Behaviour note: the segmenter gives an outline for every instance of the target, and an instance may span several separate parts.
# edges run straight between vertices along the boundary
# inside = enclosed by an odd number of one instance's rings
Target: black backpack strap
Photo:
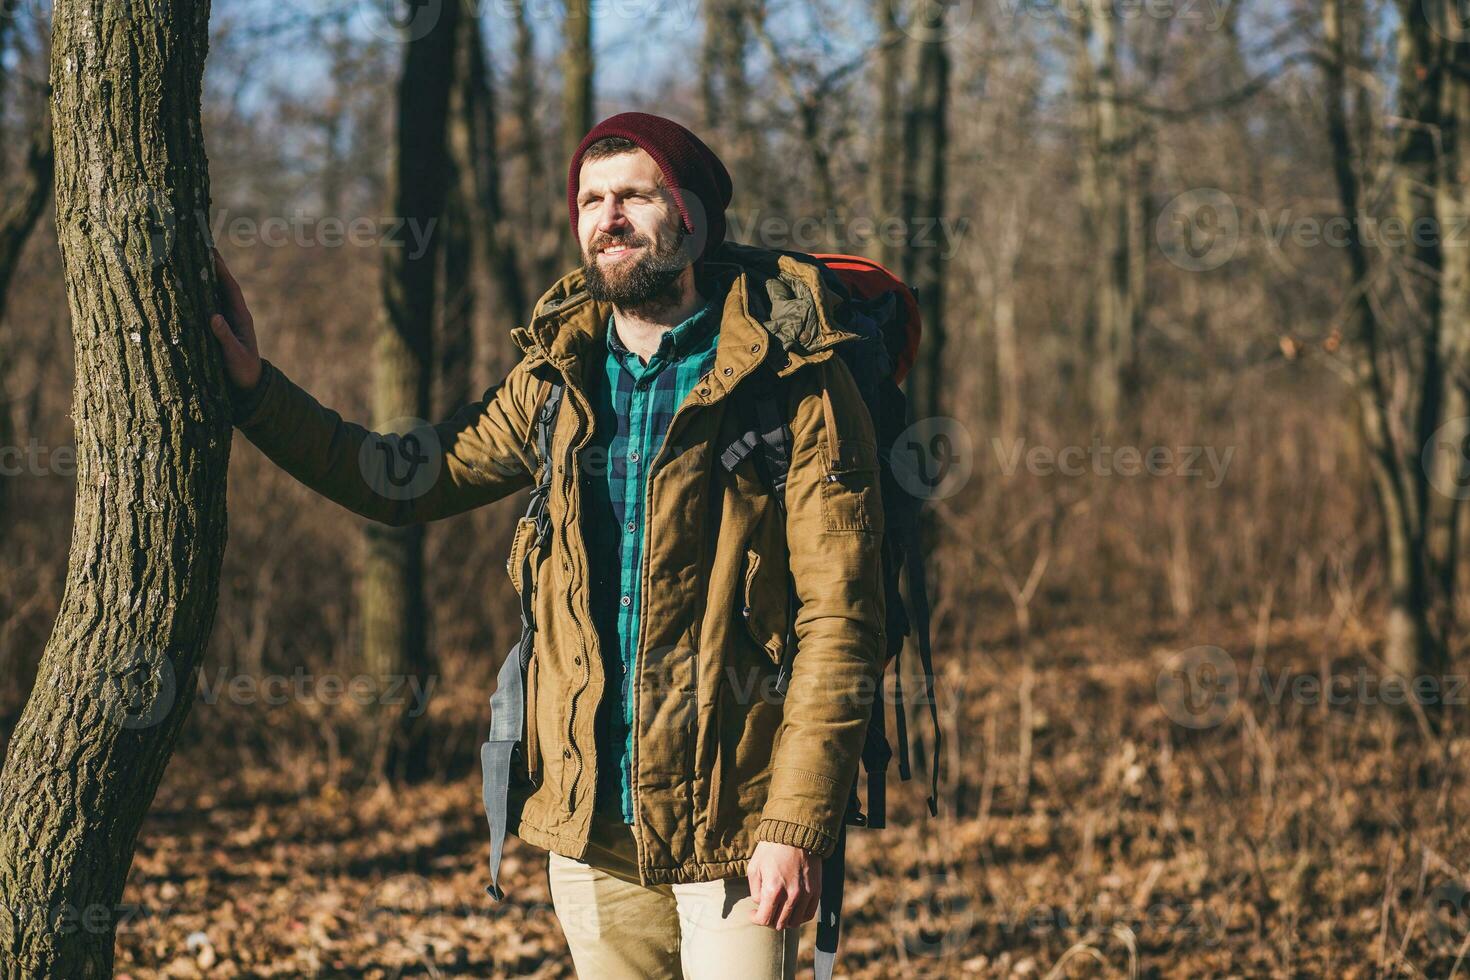
[[[842,925],[842,909],[845,875],[846,822],[838,826],[835,850],[822,862],[821,891],[818,901],[814,964],[815,980],[831,980],[834,971]]]
[[[917,527],[912,527],[913,539],[904,543],[904,548],[910,598],[914,616],[914,632],[924,681],[923,696],[928,705],[932,724],[932,756],[930,760],[931,788],[927,804],[931,816],[937,815],[938,790],[940,775],[941,745],[941,728],[937,707],[930,630],[931,613],[927,593],[923,557],[919,547]],[[906,740],[903,750],[907,752]]]
[[[525,516],[535,522],[535,543],[523,555],[520,576],[521,634],[499,670],[496,692],[490,697],[491,723],[488,737],[481,747],[483,779],[482,795],[491,837],[489,867],[491,883],[486,890],[496,901],[505,898],[499,882],[499,871],[507,828],[510,781],[513,761],[523,739],[525,716],[525,673],[532,655],[535,626],[532,604],[533,555],[545,556],[550,535],[550,519],[547,507],[551,487],[552,465],[550,445],[564,390],[562,383],[553,380],[533,426],[532,437],[541,466],[539,479],[531,494]]]
[[[745,416],[745,432],[721,453],[720,462],[727,472],[732,471],[748,456],[754,455],[757,466],[772,493],[783,522],[786,516],[786,489],[791,461],[792,435],[783,413],[784,399],[782,381],[767,361],[758,366],[746,384],[749,388],[738,401]],[[794,581],[788,577],[788,607],[793,613],[788,619],[782,659],[775,683],[776,691],[784,697],[790,681],[790,662],[795,650],[794,613],[798,602]]]

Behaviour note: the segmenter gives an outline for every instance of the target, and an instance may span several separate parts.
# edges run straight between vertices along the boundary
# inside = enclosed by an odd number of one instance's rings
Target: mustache
[[[640,247],[652,244],[652,240],[644,235],[632,231],[618,235],[600,234],[589,243],[589,251],[596,253],[610,245],[622,245],[628,247]]]

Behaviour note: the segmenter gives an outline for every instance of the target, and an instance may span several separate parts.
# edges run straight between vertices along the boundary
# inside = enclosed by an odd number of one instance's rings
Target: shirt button
[[[636,462],[640,460],[640,455],[638,451],[634,450],[628,454],[628,459],[632,462]]]
[[[636,522],[629,520],[626,525],[626,531],[632,532],[636,530]]]
[[[631,596],[625,594],[621,597],[620,601],[622,606],[627,607],[631,605]]]
[[[729,376],[733,374],[733,369],[729,367],[725,367],[723,370],[723,374],[726,376]]]
[[[709,391],[708,387],[702,387],[698,390],[700,395],[708,395]]]

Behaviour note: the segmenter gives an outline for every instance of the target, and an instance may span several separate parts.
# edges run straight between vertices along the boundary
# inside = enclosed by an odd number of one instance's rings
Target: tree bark
[[[947,141],[949,89],[949,59],[944,36],[943,4],[919,3],[915,5],[925,19],[918,24],[918,54],[912,102],[905,114],[905,159],[902,199],[903,212],[910,235],[943,221],[946,179],[945,152]],[[916,289],[925,331],[924,342],[906,383],[915,418],[935,417],[941,413],[945,337],[943,310],[944,258],[936,241],[926,247],[911,247],[905,250],[904,277]]]
[[[397,131],[394,164],[395,211],[405,230],[404,239],[386,248],[383,282],[384,319],[374,349],[373,409],[381,431],[406,431],[430,415],[437,261],[448,173],[446,126],[460,4],[446,1],[434,25],[404,44],[404,66],[399,85]],[[426,684],[434,670],[427,643],[427,611],[424,593],[424,527],[394,528],[370,524],[366,533],[366,552],[361,589],[364,666],[385,681],[417,677]],[[387,705],[374,726],[377,732],[371,764],[395,780],[418,774],[417,765],[422,760],[422,716],[412,718],[406,705]]]
[[[212,265],[200,218],[209,212],[208,173],[200,126],[201,79],[208,42],[208,2],[142,10],[98,0],[58,0],[54,13],[52,74],[58,232],[76,341],[75,418],[78,466],[75,521],[65,594],[30,697],[13,735],[0,781],[0,976],[102,978],[112,976],[115,916],[139,830],[191,704],[198,666],[213,623],[225,536],[225,488],[231,433],[225,384],[206,322],[214,309]]]

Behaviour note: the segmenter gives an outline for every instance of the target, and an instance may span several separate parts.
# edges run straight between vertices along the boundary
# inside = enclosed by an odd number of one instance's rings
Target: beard
[[[675,305],[683,298],[679,282],[690,261],[683,248],[687,233],[680,222],[671,229],[661,229],[653,238],[633,231],[618,235],[597,235],[583,252],[583,272],[589,294],[595,301],[608,302],[621,309],[642,312],[655,312]],[[643,254],[632,260],[619,263],[611,270],[605,269],[596,261],[597,254],[606,246],[612,244],[645,248]]]

